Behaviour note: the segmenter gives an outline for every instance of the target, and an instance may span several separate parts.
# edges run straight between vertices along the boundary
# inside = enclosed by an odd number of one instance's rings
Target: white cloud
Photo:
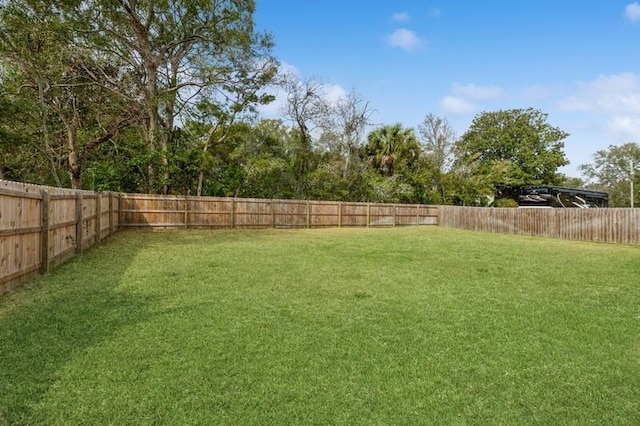
[[[640,21],[640,5],[638,2],[634,2],[627,5],[625,9],[625,17],[629,20],[633,22],[637,22]]]
[[[561,101],[561,105],[565,110],[574,111],[590,111],[614,114],[618,113],[623,114],[640,114],[640,75],[629,72],[618,74],[601,76],[590,82],[579,82],[575,93]]]
[[[406,12],[399,12],[392,14],[391,19],[393,22],[400,23],[405,23],[409,21],[410,19],[410,15]]]
[[[521,97],[526,100],[536,100],[540,99],[547,98],[553,95],[557,91],[553,87],[542,85],[534,85],[523,88],[520,92]]]
[[[287,61],[280,61],[279,73],[284,74],[289,74],[300,75],[300,73],[299,69],[295,66],[286,62]]]
[[[478,86],[474,84],[461,85],[456,83],[452,86],[452,91],[454,95],[470,100],[478,101],[495,99],[504,96],[504,90],[496,86]]]
[[[461,115],[473,113],[479,110],[477,103],[501,98],[505,96],[505,91],[501,88],[493,85],[481,86],[474,84],[466,84],[466,85],[455,83],[451,88],[451,93],[443,98],[440,103],[441,106],[446,112],[454,114]]]
[[[627,72],[619,74],[598,76],[595,80],[588,82],[579,82],[574,93],[561,101],[559,106],[568,111],[579,111],[597,114],[603,117],[614,139],[640,141],[640,74]]]
[[[460,115],[469,114],[475,112],[477,109],[473,102],[463,98],[449,95],[444,97],[440,103],[442,108],[447,112],[453,114]]]
[[[323,92],[323,99],[331,104],[336,105],[339,101],[347,98],[348,93],[342,86],[335,84],[323,84],[322,90]]]
[[[403,28],[398,29],[388,36],[387,41],[390,46],[399,48],[409,52],[414,51],[420,48],[425,42],[413,31]]]
[[[613,133],[619,136],[623,140],[635,142],[640,141],[640,118],[629,116],[614,116],[609,122],[609,126]]]

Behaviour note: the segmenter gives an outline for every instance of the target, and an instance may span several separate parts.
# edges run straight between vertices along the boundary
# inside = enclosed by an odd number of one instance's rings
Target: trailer
[[[513,186],[501,185],[496,188],[496,198],[510,198],[515,200],[520,208],[608,208],[609,194],[604,192],[558,186]]]

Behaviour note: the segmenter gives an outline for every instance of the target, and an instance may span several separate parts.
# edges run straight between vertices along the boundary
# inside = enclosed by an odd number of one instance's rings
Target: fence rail
[[[302,228],[347,227],[401,226],[414,225],[438,225],[438,207],[421,205],[314,201],[300,200],[278,200],[202,197],[158,196],[142,194],[122,194],[121,199],[120,222],[123,227],[198,228]]]
[[[86,191],[77,191],[0,181],[0,294],[15,287],[24,281],[39,273],[45,273],[52,267],[79,253],[117,231],[119,224],[119,194],[111,193],[100,194]]]
[[[483,208],[471,207],[439,206],[439,226],[488,232],[547,237],[561,239],[598,242],[630,244],[640,244],[640,209],[622,208],[585,209],[573,208],[564,209],[508,208]]]
[[[409,225],[434,225],[471,230],[611,243],[640,244],[640,209],[508,209],[417,205],[294,200],[277,200],[106,193],[97,193],[39,186],[0,180],[0,294],[13,288],[34,275],[46,272],[52,267],[79,253],[122,227],[195,228],[311,228],[334,227],[385,227]]]

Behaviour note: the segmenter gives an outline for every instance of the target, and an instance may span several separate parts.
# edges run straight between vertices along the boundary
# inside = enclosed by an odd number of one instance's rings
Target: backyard
[[[434,226],[373,229],[123,231],[13,293],[0,296],[0,424],[595,424],[634,424],[640,417],[640,247],[578,242],[464,231]]]

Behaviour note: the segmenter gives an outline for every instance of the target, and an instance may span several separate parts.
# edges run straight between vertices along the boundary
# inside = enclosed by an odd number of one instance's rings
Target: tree
[[[19,87],[16,97],[30,98],[38,117],[45,154],[49,161],[56,184],[61,185],[56,159],[57,151],[64,151],[66,155],[65,165],[72,188],[83,188],[83,172],[91,153],[97,146],[110,140],[130,122],[130,117],[121,113],[118,105],[101,86],[92,81],[91,75],[101,68],[102,74],[113,78],[118,72],[76,42],[89,29],[87,22],[76,17],[76,11],[82,7],[73,1],[57,2],[14,0],[5,2],[0,12],[0,59],[5,67],[11,70],[11,81],[3,80],[3,84],[11,83]],[[53,116],[57,119],[55,123],[50,122]]]
[[[476,163],[476,171],[485,178],[490,185],[500,183],[518,185],[528,184],[532,185],[557,184],[560,178],[557,172],[558,168],[569,163],[563,151],[564,145],[563,141],[569,134],[547,123],[547,114],[532,108],[526,109],[515,109],[481,113],[475,117],[469,129],[456,144],[456,163],[461,164]]]
[[[370,107],[369,103],[362,100],[356,92],[352,90],[345,98],[340,98],[333,105],[329,105],[328,113],[321,123],[323,133],[321,139],[329,145],[329,149],[339,153],[343,158],[344,162],[341,173],[343,179],[347,179],[357,166],[353,168],[353,163],[354,159],[358,159],[358,153],[363,141],[364,131],[371,124],[370,118],[373,111]]]
[[[589,181],[590,187],[609,192],[612,206],[635,206],[637,202],[638,177],[640,169],[640,145],[636,143],[627,143],[619,146],[610,145],[607,150],[599,150],[593,156],[593,163],[582,164],[578,168]]]
[[[289,73],[281,77],[281,84],[287,95],[287,101],[280,111],[283,118],[293,124],[298,134],[297,143],[292,149],[292,159],[294,163],[294,171],[296,175],[297,191],[303,197],[307,189],[306,177],[307,173],[313,170],[313,132],[319,128],[329,114],[329,104],[324,98],[323,86],[319,81],[311,79],[302,81],[297,74]]]
[[[375,173],[371,177],[375,201],[392,202],[414,202],[419,199],[420,183],[421,149],[412,128],[403,128],[400,124],[381,126],[367,135],[367,143],[362,149],[366,162]]]
[[[449,122],[444,118],[438,117],[430,113],[426,115],[423,121],[418,128],[421,139],[422,148],[433,173],[433,191],[438,193],[442,203],[447,203],[447,174],[451,169],[454,160],[455,134]]]
[[[418,158],[420,154],[420,148],[413,130],[409,128],[404,129],[401,124],[395,124],[381,127],[371,132],[367,138],[367,143],[364,148],[366,158],[369,164],[382,175],[388,177],[394,176],[398,170],[410,167]]]
[[[204,155],[194,158],[201,192],[204,158],[210,145],[225,140],[225,132],[238,117],[252,114],[256,105],[270,102],[273,97],[260,91],[276,76],[277,63],[270,53],[273,45],[270,35],[255,32],[253,21],[254,0],[166,0],[157,2],[149,0],[6,0],[0,5],[0,65],[11,70],[13,86],[22,99],[30,98],[38,123],[41,143],[57,183],[62,186],[64,178],[58,176],[59,165],[64,165],[72,187],[83,187],[83,171],[88,168],[100,145],[114,141],[125,128],[137,126],[146,143],[146,151],[134,154],[146,163],[145,191],[170,192],[171,172],[176,171],[189,141],[181,137],[178,127],[198,114],[213,126],[210,134],[195,142]],[[67,159],[59,158],[64,150]],[[214,136],[222,140],[210,140]]]
[[[255,32],[253,22],[254,0],[193,0],[186,2],[178,0],[155,1],[151,0],[88,0],[82,10],[86,20],[95,24],[95,31],[89,42],[98,49],[99,54],[117,61],[128,80],[123,84],[102,75],[104,83],[124,98],[137,103],[143,113],[147,150],[158,155],[163,172],[161,182],[162,192],[168,193],[170,180],[169,153],[176,120],[194,106],[209,101],[217,110],[212,115],[227,126],[236,116],[254,105],[270,101],[272,97],[258,95],[258,89],[269,83],[275,74],[277,64],[271,54],[273,44],[270,35]],[[151,161],[148,166],[149,180],[152,186],[156,180],[156,167]],[[206,140],[202,146],[203,152],[207,151],[210,141]]]
[[[584,179],[577,177],[573,177],[567,176],[563,174],[560,174],[559,178],[560,178],[558,185],[560,186],[572,188],[584,188],[587,184]]]

